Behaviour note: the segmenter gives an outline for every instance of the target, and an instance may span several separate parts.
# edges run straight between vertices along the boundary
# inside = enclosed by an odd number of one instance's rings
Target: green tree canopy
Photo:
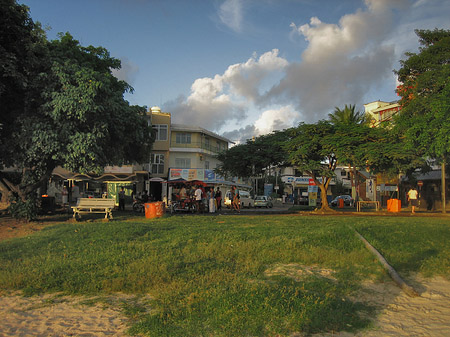
[[[338,158],[336,153],[337,147],[335,133],[336,135],[336,126],[328,121],[320,121],[314,124],[309,124],[301,123],[298,127],[290,129],[288,132],[290,138],[284,146],[285,150],[288,154],[289,162],[295,167],[309,175],[320,189],[322,202],[321,210],[331,211],[327,201],[327,190],[332,178],[334,177],[336,166],[338,162]]]
[[[151,131],[145,117],[145,108],[131,105],[123,98],[124,92],[132,90],[129,85],[113,76],[111,70],[120,68],[120,61],[110,56],[106,49],[99,47],[84,47],[68,33],[59,36],[57,40],[47,41],[39,27],[33,24],[26,7],[17,5],[13,0],[1,0],[1,15],[10,18],[8,22],[0,21],[3,38],[7,40],[3,46],[9,54],[5,58],[11,61],[4,67],[0,85],[1,113],[0,167],[15,167],[20,173],[20,179],[15,182],[8,180],[5,175],[0,176],[0,189],[7,193],[12,191],[24,201],[31,195],[42,182],[46,181],[55,167],[61,166],[76,172],[100,173],[105,166],[147,161],[152,142]],[[20,36],[27,45],[24,51],[14,43],[15,38],[22,43]],[[5,31],[12,36],[8,38],[4,38]],[[19,91],[10,90],[11,86]]]
[[[253,140],[249,140],[244,144],[237,145],[219,154],[217,158],[221,161],[221,165],[215,171],[225,176],[229,176],[250,177],[256,174],[261,174],[264,170],[273,166],[283,166],[287,161],[287,155],[284,149],[283,145],[288,138],[286,131],[275,131],[269,134],[257,137]]]
[[[442,171],[442,211],[446,213],[446,193],[445,180],[446,164],[450,155],[450,30],[416,30],[421,46],[419,53],[406,53],[407,59],[401,61],[401,68],[397,71],[398,79],[402,84],[396,90],[401,99],[402,109],[396,120],[396,125],[404,134],[410,149],[421,155],[441,161]]]
[[[407,59],[401,61],[401,68],[397,71],[398,79],[402,84],[397,88],[397,92],[401,99],[401,112],[396,119],[396,124],[404,133],[409,143],[410,148],[424,155],[441,160],[449,155],[450,147],[450,31],[436,29],[432,31],[426,30],[416,30],[421,46],[419,53],[406,53]]]

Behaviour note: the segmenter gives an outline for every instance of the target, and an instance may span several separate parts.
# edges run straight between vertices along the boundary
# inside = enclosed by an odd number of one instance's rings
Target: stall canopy
[[[67,170],[61,167],[56,167],[52,173],[53,177],[58,177],[64,180],[94,181],[103,182],[107,181],[111,182],[115,182],[126,181],[128,182],[137,180],[137,175],[142,173],[141,172],[125,173],[105,173],[101,175],[89,174],[74,173]]]

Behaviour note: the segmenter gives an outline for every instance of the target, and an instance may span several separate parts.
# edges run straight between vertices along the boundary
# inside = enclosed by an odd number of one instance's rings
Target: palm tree
[[[345,105],[344,110],[336,107],[334,112],[329,114],[329,119],[333,125],[339,125],[352,126],[359,125],[364,125],[369,123],[370,121],[364,113],[355,110],[355,105]],[[354,163],[349,163],[349,170],[351,174],[352,196],[357,202],[357,194],[358,196],[357,187],[357,171]]]
[[[357,111],[355,113],[355,105],[345,105],[344,109],[339,109],[341,108],[336,107],[334,112],[329,114],[329,120],[334,124],[364,124],[368,122],[368,120],[365,114],[361,112]]]

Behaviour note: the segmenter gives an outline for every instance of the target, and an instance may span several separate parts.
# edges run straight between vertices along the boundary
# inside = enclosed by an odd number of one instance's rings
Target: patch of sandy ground
[[[92,337],[115,336],[127,336],[126,331],[130,323],[120,307],[124,300],[124,295],[118,295],[109,300],[107,305],[104,301],[90,303],[86,297],[74,297],[45,294],[40,296],[26,297],[15,294],[0,293],[0,337],[35,336],[39,337],[88,336]],[[450,281],[441,277],[425,278],[417,275],[404,280],[416,289],[422,296],[414,298],[409,297],[398,288],[393,281],[382,283],[366,283],[353,300],[366,302],[377,307],[377,315],[371,317],[374,326],[369,330],[354,334],[346,332],[319,334],[315,337],[360,337],[403,336],[450,337]],[[31,223],[25,224],[8,220],[7,223],[0,218],[0,240],[28,235],[52,223]],[[333,279],[333,271],[312,266],[282,265],[269,270],[266,275],[282,274],[296,278],[304,274],[314,274],[318,276]]]
[[[373,319],[373,328],[368,331],[363,331],[355,334],[344,332],[331,334],[321,334],[317,336],[324,337],[338,336],[341,337],[351,337],[355,336],[362,337],[401,336],[446,337],[450,336],[450,281],[440,277],[435,277],[430,279],[426,279],[417,275],[414,279],[405,280],[408,284],[413,285],[420,295],[419,297],[411,298],[398,288],[393,281],[382,283],[369,283],[365,284],[363,290],[358,293],[356,300],[369,303],[376,306],[378,314]]]
[[[41,296],[25,297],[14,295],[0,296],[0,337],[22,337],[35,336],[39,337],[92,336],[100,337],[107,336],[126,336],[127,324],[127,319],[121,312],[120,306],[108,305],[100,303],[90,304],[86,303],[87,298],[81,297],[58,296],[46,294]]]
[[[86,298],[82,297],[47,295],[28,297],[8,294],[0,297],[0,336],[4,337],[31,336],[90,336],[94,337],[113,336],[127,336],[126,332],[129,322],[126,316],[122,313],[119,300],[113,301],[106,305],[102,302],[86,303]],[[378,315],[373,318],[374,325],[371,330],[359,332],[355,334],[346,332],[320,334],[315,336],[326,337],[336,336],[344,337],[412,336],[445,337],[450,336],[450,281],[440,277],[429,279],[418,277],[414,280],[409,280],[420,293],[420,297],[413,298],[409,297],[404,293],[391,281],[383,283],[367,283],[364,288],[357,296],[356,300],[367,302],[378,307]]]

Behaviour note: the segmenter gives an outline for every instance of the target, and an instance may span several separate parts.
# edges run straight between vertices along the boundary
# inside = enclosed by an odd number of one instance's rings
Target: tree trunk
[[[321,208],[318,210],[321,212],[335,212],[335,210],[334,210],[329,206],[327,198],[327,189],[328,185],[328,183],[326,187],[324,184],[318,184],[319,188],[320,188],[322,204],[321,203]]]
[[[442,196],[442,213],[446,213],[446,180],[446,174],[445,169],[446,165],[445,158],[444,156],[441,167],[441,182],[442,188],[441,192]]]
[[[354,200],[356,200],[356,192],[355,175],[351,165],[349,163],[349,169],[351,181],[351,195]]]

